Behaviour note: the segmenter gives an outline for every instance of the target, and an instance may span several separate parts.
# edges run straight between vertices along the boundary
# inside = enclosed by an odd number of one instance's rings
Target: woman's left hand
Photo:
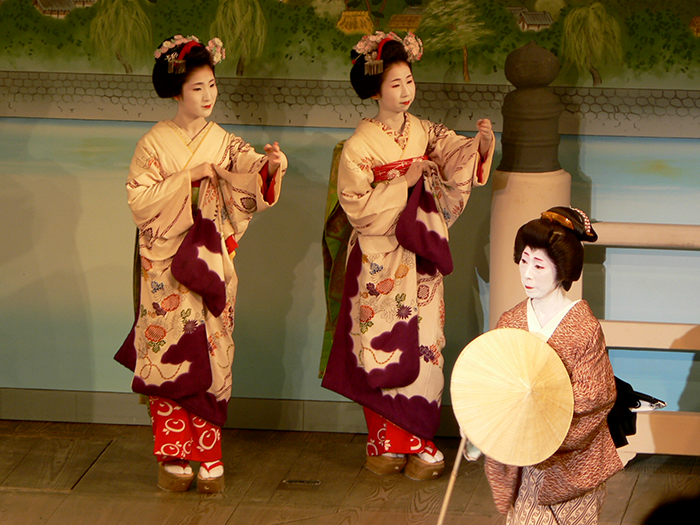
[[[264,151],[266,152],[268,161],[268,172],[270,176],[274,174],[277,170],[282,162],[284,155],[281,151],[280,147],[278,142],[274,142],[272,145],[268,143],[264,147]]]
[[[481,119],[477,121],[478,136],[479,142],[479,151],[482,155],[482,156],[487,154],[490,148],[493,135],[492,124],[489,119]]]

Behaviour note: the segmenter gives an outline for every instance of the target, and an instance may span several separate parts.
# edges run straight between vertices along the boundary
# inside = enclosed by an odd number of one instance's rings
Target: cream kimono
[[[141,263],[140,304],[133,329],[115,358],[134,372],[132,387],[135,392],[172,399],[195,414],[219,426],[225,422],[231,390],[231,369],[234,353],[233,333],[237,279],[232,259],[238,241],[244,233],[254,212],[265,210],[277,202],[287,159],[270,181],[268,176],[266,155],[257,154],[250,145],[210,121],[192,142],[177,125],[170,121],[158,123],[139,140],[131,165],[127,185],[128,202],[139,231],[139,250]],[[191,183],[189,170],[205,162],[214,164],[217,174],[214,180],[203,179],[199,187]]]
[[[338,198],[354,230],[348,248],[345,285],[332,348],[322,384],[376,412],[402,428],[424,439],[432,439],[437,429],[444,381],[443,376],[444,319],[443,276],[452,270],[447,231],[464,209],[473,185],[483,185],[488,176],[495,140],[485,161],[478,152],[479,140],[458,135],[444,127],[407,114],[403,134],[396,133],[374,120],[364,119],[344,145],[338,172]],[[411,190],[403,176],[415,160],[434,161],[440,169],[425,168],[421,181]]]

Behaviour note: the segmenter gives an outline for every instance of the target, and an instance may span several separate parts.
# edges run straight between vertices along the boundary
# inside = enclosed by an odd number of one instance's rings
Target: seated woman
[[[581,241],[594,242],[598,238],[585,212],[569,207],[555,207],[542,214],[541,218],[528,222],[519,229],[515,241],[514,260],[519,266],[522,283],[528,298],[501,316],[496,328],[519,328],[540,335],[559,355],[570,376],[574,397],[574,412],[571,426],[560,448],[548,459],[537,465],[522,467],[501,464],[489,457],[485,459],[485,469],[498,510],[507,516],[506,524],[531,525],[596,524],[606,495],[605,481],[623,467],[608,429],[607,416],[616,399],[615,381],[601,327],[585,300],[572,301],[565,294],[582,273],[584,249]]]

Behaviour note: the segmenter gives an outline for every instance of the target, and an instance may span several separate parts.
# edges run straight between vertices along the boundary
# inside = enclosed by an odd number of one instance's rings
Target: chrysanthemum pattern
[[[186,334],[192,334],[200,324],[197,315],[193,315],[192,308],[180,306],[189,304],[184,297],[191,292],[182,286],[167,272],[160,270],[147,258],[141,256],[142,271],[145,281],[150,283],[150,294],[151,304],[142,303],[140,309],[140,318],[144,319],[146,326],[143,340],[137,339],[136,344],[137,351],[143,356],[147,355],[149,351],[157,353],[165,347],[168,341],[176,341]],[[226,321],[223,331],[210,335],[210,351],[212,353],[218,347],[218,339],[230,337],[233,329],[232,312],[232,304],[228,302],[223,317]]]

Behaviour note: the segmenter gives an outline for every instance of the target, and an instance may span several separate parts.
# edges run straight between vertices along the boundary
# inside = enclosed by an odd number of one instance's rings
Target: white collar
[[[571,302],[565,306],[543,327],[541,326],[533,308],[531,299],[527,299],[527,312],[528,330],[532,333],[539,336],[546,342],[552,335],[562,320],[572,307],[579,302],[579,300]]]

